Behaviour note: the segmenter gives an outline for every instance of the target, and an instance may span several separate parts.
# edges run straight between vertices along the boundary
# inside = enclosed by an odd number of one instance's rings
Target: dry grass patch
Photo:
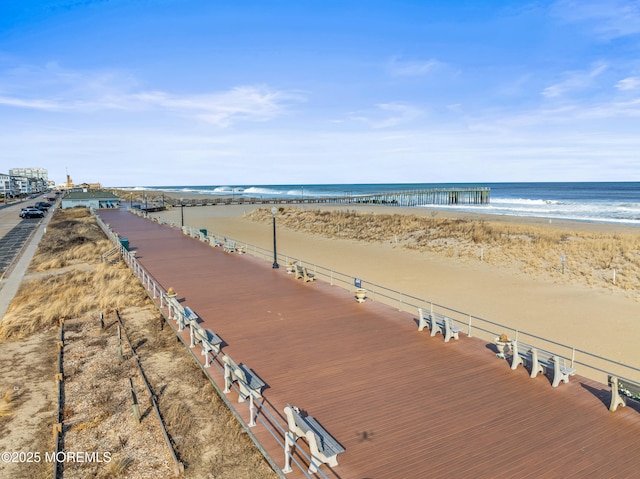
[[[41,329],[56,325],[60,319],[81,317],[89,312],[110,308],[122,308],[130,306],[141,306],[149,301],[142,288],[132,286],[132,278],[129,269],[122,263],[115,264],[101,263],[92,271],[73,270],[60,275],[50,276],[35,279],[22,284],[0,326],[0,339],[21,338]]]
[[[112,247],[111,242],[107,239],[91,214],[86,208],[73,208],[63,210],[57,209],[49,224],[32,262],[31,271],[40,272],[61,268],[72,264],[83,263],[94,264],[99,262],[100,255]]]
[[[515,266],[525,273],[560,282],[576,282],[605,288],[626,290],[629,294],[639,299],[640,283],[640,234],[601,233],[563,230],[554,227],[537,226],[418,215],[365,213],[349,210],[312,210],[287,207],[279,209],[278,221],[280,226],[325,237],[394,244],[404,248],[437,253],[466,261],[481,260],[499,266],[511,268]],[[272,222],[272,215],[269,209],[261,208],[248,213],[245,218],[255,221]],[[613,269],[616,269],[616,283],[613,282]],[[564,256],[565,260],[564,274],[561,261]]]
[[[172,329],[160,322],[154,314],[135,314],[126,311],[122,314],[131,342],[135,345],[145,371],[157,397],[160,410],[179,457],[185,466],[184,478],[202,479],[227,478],[270,479],[277,477],[251,440],[244,432],[201,369],[197,366],[182,342],[178,342]]]
[[[10,390],[5,393],[0,401],[0,418],[12,416],[15,412],[16,406],[15,401],[16,403],[17,396],[16,391]]]

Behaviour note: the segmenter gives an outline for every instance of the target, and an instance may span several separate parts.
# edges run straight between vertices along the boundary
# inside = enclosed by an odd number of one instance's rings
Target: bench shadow
[[[587,384],[581,383],[582,388],[583,388],[593,395],[609,410],[612,396],[612,392],[608,387],[607,389],[597,388]],[[627,397],[625,397],[626,406],[623,407],[628,408],[640,413],[640,402],[639,402]],[[618,410],[619,409],[624,406],[618,406]]]
[[[485,346],[486,349],[495,355],[499,353],[498,349],[496,345],[492,343],[486,343]],[[505,358],[498,358],[505,362],[509,365],[510,368],[511,364],[511,353],[509,352],[505,352]]]
[[[597,388],[585,383],[580,383],[581,387],[586,390],[594,396],[608,409],[611,401],[611,392],[609,389],[605,389]]]
[[[146,410],[141,414],[140,418],[140,422],[142,422],[150,413],[152,409],[152,406],[148,406]]]
[[[263,383],[264,385],[261,390],[261,396],[263,392],[269,389],[270,389],[270,385],[259,376],[256,372],[252,370],[253,371],[253,375]]]

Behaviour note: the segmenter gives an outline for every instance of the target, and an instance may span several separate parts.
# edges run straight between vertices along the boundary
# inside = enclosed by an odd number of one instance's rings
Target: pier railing
[[[477,187],[457,188],[436,188],[362,195],[347,194],[335,196],[308,196],[276,197],[270,196],[256,197],[234,196],[229,197],[207,196],[200,198],[179,199],[168,197],[164,197],[161,204],[157,202],[144,208],[139,205],[139,209],[155,210],[160,207],[171,206],[175,207],[188,206],[200,206],[242,204],[315,204],[325,203],[346,204],[359,204],[410,207],[425,205],[481,205],[490,203],[490,187]]]

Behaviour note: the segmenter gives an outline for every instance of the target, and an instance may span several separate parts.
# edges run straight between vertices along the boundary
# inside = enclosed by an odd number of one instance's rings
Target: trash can
[[[129,242],[128,238],[121,237],[120,239],[120,243],[128,252],[129,250]]]
[[[207,234],[207,229],[201,229],[199,230],[206,238]]]

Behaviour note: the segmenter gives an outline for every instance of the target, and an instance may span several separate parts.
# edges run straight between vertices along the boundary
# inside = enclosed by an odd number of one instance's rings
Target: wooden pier
[[[256,204],[359,204],[407,207],[413,207],[427,205],[484,205],[490,203],[490,187],[473,187],[471,188],[442,188],[383,193],[368,195],[346,195],[331,197],[294,197],[286,198],[270,196],[258,197],[235,196],[229,197],[205,196],[195,199],[180,199],[163,196],[161,204],[156,198],[153,205],[146,208],[142,206],[143,210],[152,211],[148,208],[161,208],[168,206],[198,206],[221,205]]]

